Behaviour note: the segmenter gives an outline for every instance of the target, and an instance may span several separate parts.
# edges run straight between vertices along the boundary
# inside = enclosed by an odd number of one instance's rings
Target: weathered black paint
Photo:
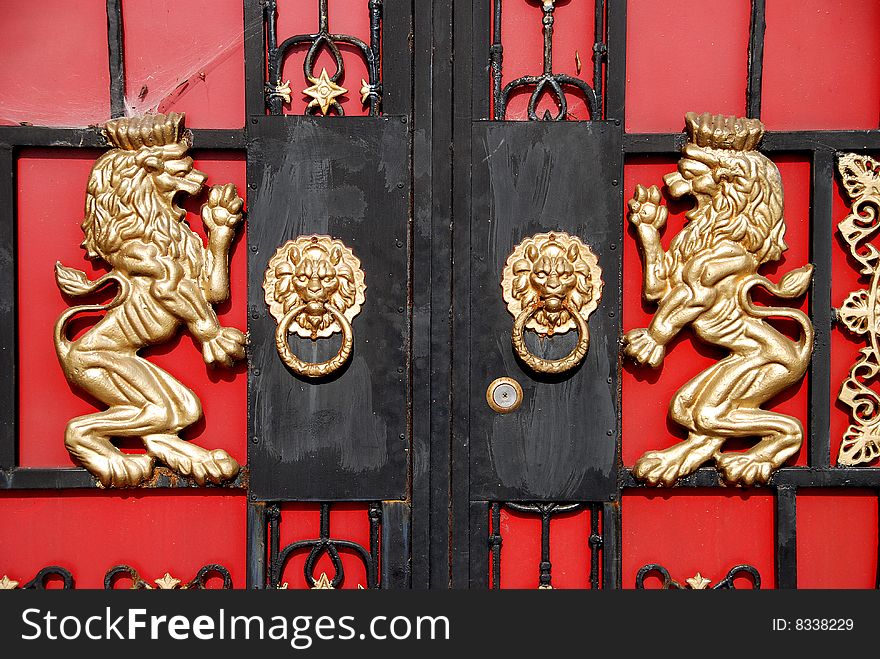
[[[250,334],[249,373],[251,493],[259,500],[297,499],[318,501],[403,499],[406,495],[408,449],[406,424],[408,327],[407,247],[409,227],[409,127],[398,116],[339,120],[289,116],[261,118],[251,125],[248,153],[250,194],[248,221],[249,330]],[[366,274],[366,301],[353,323],[355,346],[351,359],[339,373],[321,380],[302,380],[285,367],[273,344],[276,325],[265,303],[262,282],[267,263],[278,247],[297,236],[322,233],[344,241],[359,259]],[[315,342],[292,335],[291,348],[304,359],[320,362],[328,358],[339,348],[339,336]]]
[[[471,495],[473,499],[565,501],[606,500],[617,491],[617,438],[619,431],[618,380],[618,338],[620,334],[620,263],[622,232],[619,187],[621,176],[621,130],[612,123],[484,122],[473,124],[472,179],[470,323],[472,348],[470,364],[470,457]],[[590,347],[584,362],[571,373],[551,378],[535,374],[517,360],[509,340],[513,321],[502,298],[500,280],[505,261],[515,245],[536,233],[556,230],[578,236],[597,254],[602,270],[603,287],[600,305],[589,319]],[[485,389],[493,379],[504,376],[514,377],[523,387],[523,405],[513,413],[497,414],[485,402]],[[575,331],[540,342],[533,332],[525,337],[532,352],[550,358],[561,358],[574,346]]]

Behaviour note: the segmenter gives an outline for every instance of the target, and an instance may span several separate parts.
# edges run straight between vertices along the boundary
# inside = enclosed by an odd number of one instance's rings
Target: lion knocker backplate
[[[344,243],[328,236],[301,236],[282,245],[269,261],[264,277],[265,301],[278,324],[275,336],[277,350],[284,363],[297,375],[307,378],[318,378],[330,375],[341,368],[351,356],[354,345],[351,322],[359,312],[365,301],[365,276],[358,259]],[[327,361],[314,363],[302,360],[290,349],[288,335],[292,332],[314,341],[342,332],[342,342],[337,354]]]
[[[674,238],[665,253],[659,240],[667,215],[658,187],[638,187],[629,203],[629,219],[635,225],[643,258],[645,299],[658,305],[649,327],[630,330],[624,337],[624,352],[639,363],[655,367],[662,363],[666,344],[688,325],[702,341],[729,351],[729,355],[684,385],[669,404],[669,416],[688,431],[688,439],[667,449],[647,452],[634,465],[634,476],[651,484],[670,485],[712,459],[726,482],[733,484],[767,483],[774,471],[799,450],[803,440],[802,423],[793,417],[761,409],[760,405],[801,379],[810,361],[814,335],[810,319],[802,312],[792,308],[756,306],[751,299],[752,288],[762,287],[778,298],[802,297],[811,283],[811,264],[786,273],[777,285],[758,273],[759,266],[779,259],[785,250],[782,181],[776,165],[755,149],[764,132],[759,120],[690,113],[685,117],[688,139],[676,172],[664,176],[672,197],[692,196],[697,203],[686,215],[688,223]],[[800,337],[793,341],[766,322],[769,317],[788,318],[800,325]],[[757,437],[756,446],[743,452],[720,452],[727,438]]]
[[[118,286],[117,296],[109,305],[77,305],[65,311],[55,325],[55,348],[67,381],[109,406],[106,410],[70,420],[64,441],[70,453],[106,487],[133,487],[151,477],[155,459],[201,484],[235,478],[240,465],[223,450],[207,450],[180,438],[179,433],[202,417],[200,399],[174,377],[137,354],[140,349],[168,341],[183,324],[200,343],[206,364],[227,366],[244,357],[246,337],[239,329],[222,327],[212,306],[229,298],[228,255],[243,205],[233,184],[213,186],[200,214],[208,235],[208,248],[185,222],[185,211],[175,204],[179,194],[195,195],[201,191],[207,175],[195,169],[190,157],[191,135],[184,127],[184,116],[173,113],[114,120],[105,125],[105,135],[114,147],[97,160],[88,179],[83,228],[87,257],[106,261],[113,270],[92,282],[84,272],[56,264],[56,277],[60,290],[71,297],[91,294],[111,282]],[[67,325],[77,313],[104,311],[104,316],[77,340],[68,339]],[[139,438],[147,449],[145,454],[125,454],[113,445],[113,438]]]

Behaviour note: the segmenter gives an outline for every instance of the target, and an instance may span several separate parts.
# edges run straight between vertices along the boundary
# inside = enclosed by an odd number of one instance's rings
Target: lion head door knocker
[[[208,236],[207,247],[185,222],[186,212],[176,204],[179,194],[196,195],[208,176],[194,168],[188,153],[192,138],[182,114],[170,113],[112,120],[105,125],[105,136],[114,148],[97,159],[88,179],[82,244],[89,258],[107,262],[112,271],[92,282],[83,271],[56,264],[56,281],[63,294],[84,297],[113,282],[119,288],[115,299],[107,305],[77,305],[63,312],[55,326],[54,343],[67,381],[109,406],[106,410],[72,419],[67,425],[65,443],[71,455],[106,487],[131,487],[151,478],[155,459],[201,485],[208,481],[219,483],[237,476],[240,465],[222,449],[208,450],[180,438],[179,433],[202,418],[202,406],[195,394],[165,371],[137,354],[140,349],[168,341],[183,324],[200,344],[205,363],[228,367],[245,356],[246,335],[237,329],[221,326],[212,305],[226,301],[230,294],[228,258],[243,203],[232,184],[213,186],[200,214]],[[105,316],[75,341],[67,337],[67,324],[79,313],[102,311]],[[140,438],[147,453],[125,454],[112,443],[112,438]]]
[[[688,112],[686,119],[687,140],[676,171],[664,177],[672,197],[692,196],[697,203],[686,215],[688,223],[672,240],[667,252],[661,247],[660,232],[668,215],[658,188],[637,186],[630,204],[629,220],[635,225],[644,265],[643,297],[659,307],[648,327],[630,330],[624,337],[624,353],[639,363],[657,367],[663,362],[665,347],[679,331],[690,325],[700,340],[728,351],[729,355],[684,385],[669,404],[669,416],[688,431],[688,439],[667,449],[646,452],[634,465],[634,476],[653,485],[671,485],[713,458],[725,482],[736,484],[766,483],[776,469],[799,450],[803,440],[802,423],[791,416],[761,409],[761,405],[801,379],[808,367],[813,347],[814,332],[810,319],[797,308],[758,306],[751,299],[751,290],[759,286],[778,298],[793,299],[805,294],[811,282],[811,264],[789,271],[776,283],[757,273],[761,265],[778,260],[786,249],[782,181],[776,165],[756,149],[765,129],[759,120]],[[800,328],[800,338],[792,340],[767,323],[770,317],[793,319]],[[743,452],[720,452],[727,439],[738,437],[758,437],[755,447]]]
[[[353,350],[353,332],[351,323],[365,301],[365,276],[359,260],[345,244],[328,236],[312,235],[299,237],[282,245],[271,258],[265,273],[263,286],[267,305],[278,324],[275,336],[278,353],[286,365],[299,376],[309,378],[325,377],[340,369],[349,359]],[[342,343],[336,355],[327,361],[317,363],[305,362],[292,352],[287,335],[293,333],[312,340],[329,337],[338,332],[342,332]]]
[[[582,361],[588,350],[589,342],[588,318],[598,305],[602,290],[601,270],[596,256],[580,239],[561,232],[535,234],[516,246],[506,261],[501,282],[503,297],[514,320],[512,332],[512,345],[519,358],[535,372],[548,374],[559,374],[573,369]],[[577,344],[565,358],[552,360],[543,359],[531,353],[525,343],[524,333],[529,328],[543,338],[566,333],[574,328],[578,334]]]

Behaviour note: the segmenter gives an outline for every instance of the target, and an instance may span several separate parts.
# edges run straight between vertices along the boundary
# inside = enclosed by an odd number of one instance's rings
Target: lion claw
[[[771,461],[753,456],[746,453],[722,453],[716,459],[716,465],[726,483],[748,486],[755,484],[767,484],[774,471],[774,466]]]

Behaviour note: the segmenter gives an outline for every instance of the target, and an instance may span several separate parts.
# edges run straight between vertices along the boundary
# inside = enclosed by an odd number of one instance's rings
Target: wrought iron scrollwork
[[[304,565],[304,577],[306,585],[312,589],[338,589],[343,585],[345,578],[344,567],[339,550],[346,549],[353,551],[364,563],[367,581],[366,588],[371,589],[379,588],[378,570],[379,550],[379,535],[381,520],[381,510],[378,504],[370,504],[368,511],[370,530],[370,546],[369,551],[359,543],[349,540],[333,538],[330,531],[331,503],[322,503],[320,507],[320,532],[318,538],[301,540],[288,544],[282,549],[280,545],[280,531],[281,511],[277,504],[269,505],[267,511],[270,540],[269,571],[269,588],[287,588],[287,583],[282,584],[281,579],[286,563],[297,550],[309,549]],[[319,559],[324,553],[328,556],[332,564],[334,572],[332,578],[325,573],[315,576],[315,570]]]
[[[649,564],[642,567],[637,574],[636,581],[636,589],[644,589],[645,580],[652,574],[660,577],[662,581],[661,589],[698,590],[710,589],[717,590],[736,589],[734,578],[741,576],[747,576],[751,578],[754,589],[761,589],[761,578],[757,569],[750,565],[744,564],[737,565],[730,569],[723,579],[709,589],[710,580],[705,578],[698,572],[695,576],[685,580],[685,585],[673,579],[666,568],[658,564]]]
[[[575,88],[584,93],[591,121],[601,119],[602,69],[607,49],[603,40],[604,30],[604,0],[595,0],[595,39],[593,47],[593,86],[580,78],[553,71],[553,33],[555,4],[557,0],[542,0],[542,18],[544,45],[543,52],[543,72],[539,75],[526,75],[513,80],[502,88],[503,52],[501,37],[501,22],[502,0],[495,0],[493,12],[494,36],[490,53],[493,84],[494,120],[505,120],[510,95],[519,88],[531,88],[532,92],[528,104],[527,115],[529,120],[560,121],[567,119],[568,103],[565,87]],[[555,116],[547,110],[542,117],[538,117],[537,110],[540,98],[545,91],[553,95],[559,108]]]
[[[4,574],[0,581],[0,590],[22,589],[41,590],[46,590],[46,580],[51,577],[59,577],[62,581],[62,589],[74,589],[74,582],[72,574],[64,568],[57,566],[47,566],[39,571],[35,577],[23,585]]]
[[[838,228],[852,256],[861,266],[860,275],[871,279],[865,287],[850,293],[837,312],[837,318],[853,335],[865,335],[867,346],[859,351],[859,357],[841,386],[838,399],[850,409],[851,422],[843,437],[838,456],[838,464],[849,466],[868,463],[880,456],[880,397],[871,386],[877,379],[880,372],[880,303],[880,252],[873,242],[880,223],[880,163],[867,155],[846,153],[839,156],[838,168],[843,186],[851,202],[851,212],[839,223]]]
[[[104,590],[113,590],[118,577],[127,577],[132,581],[129,589],[134,590],[166,589],[191,590],[207,589],[207,580],[213,575],[220,576],[223,580],[222,590],[232,589],[232,580],[229,572],[224,566],[217,564],[209,564],[202,567],[191,581],[185,583],[166,572],[164,576],[154,580],[155,586],[144,580],[134,568],[128,565],[117,565],[113,567],[105,574],[104,583]]]
[[[581,509],[585,505],[577,502],[565,503],[546,502],[524,503],[507,502],[502,504],[497,502],[490,505],[491,527],[488,542],[492,557],[492,589],[501,589],[501,552],[503,541],[500,529],[501,524],[500,513],[502,505],[515,511],[541,516],[541,560],[539,566],[539,589],[552,589],[552,565],[550,559],[551,538],[550,531],[550,521],[553,516]],[[599,521],[601,510],[601,504],[586,504],[590,506],[591,530],[587,541],[591,551],[590,585],[592,589],[599,589],[599,574],[600,554],[603,544],[603,538],[600,532]]]
[[[310,44],[303,63],[304,78],[311,85],[303,90],[304,95],[313,97],[306,108],[305,114],[319,112],[326,116],[331,108],[340,116],[344,116],[344,110],[337,98],[349,91],[340,85],[345,73],[344,60],[338,44],[346,44],[354,47],[364,56],[369,80],[361,80],[360,96],[362,104],[369,105],[370,116],[378,116],[380,109],[382,92],[379,67],[382,6],[382,0],[367,0],[370,22],[370,45],[352,35],[330,33],[328,0],[318,0],[319,25],[317,32],[310,34],[299,34],[286,38],[279,46],[277,38],[277,0],[265,0],[264,8],[267,31],[268,80],[265,91],[267,107],[271,115],[281,115],[283,102],[291,102],[291,87],[289,81],[282,82],[281,77],[283,64],[291,49],[301,44]],[[334,59],[336,70],[330,75],[323,69],[320,74],[315,71],[315,63],[321,49],[326,49]]]

